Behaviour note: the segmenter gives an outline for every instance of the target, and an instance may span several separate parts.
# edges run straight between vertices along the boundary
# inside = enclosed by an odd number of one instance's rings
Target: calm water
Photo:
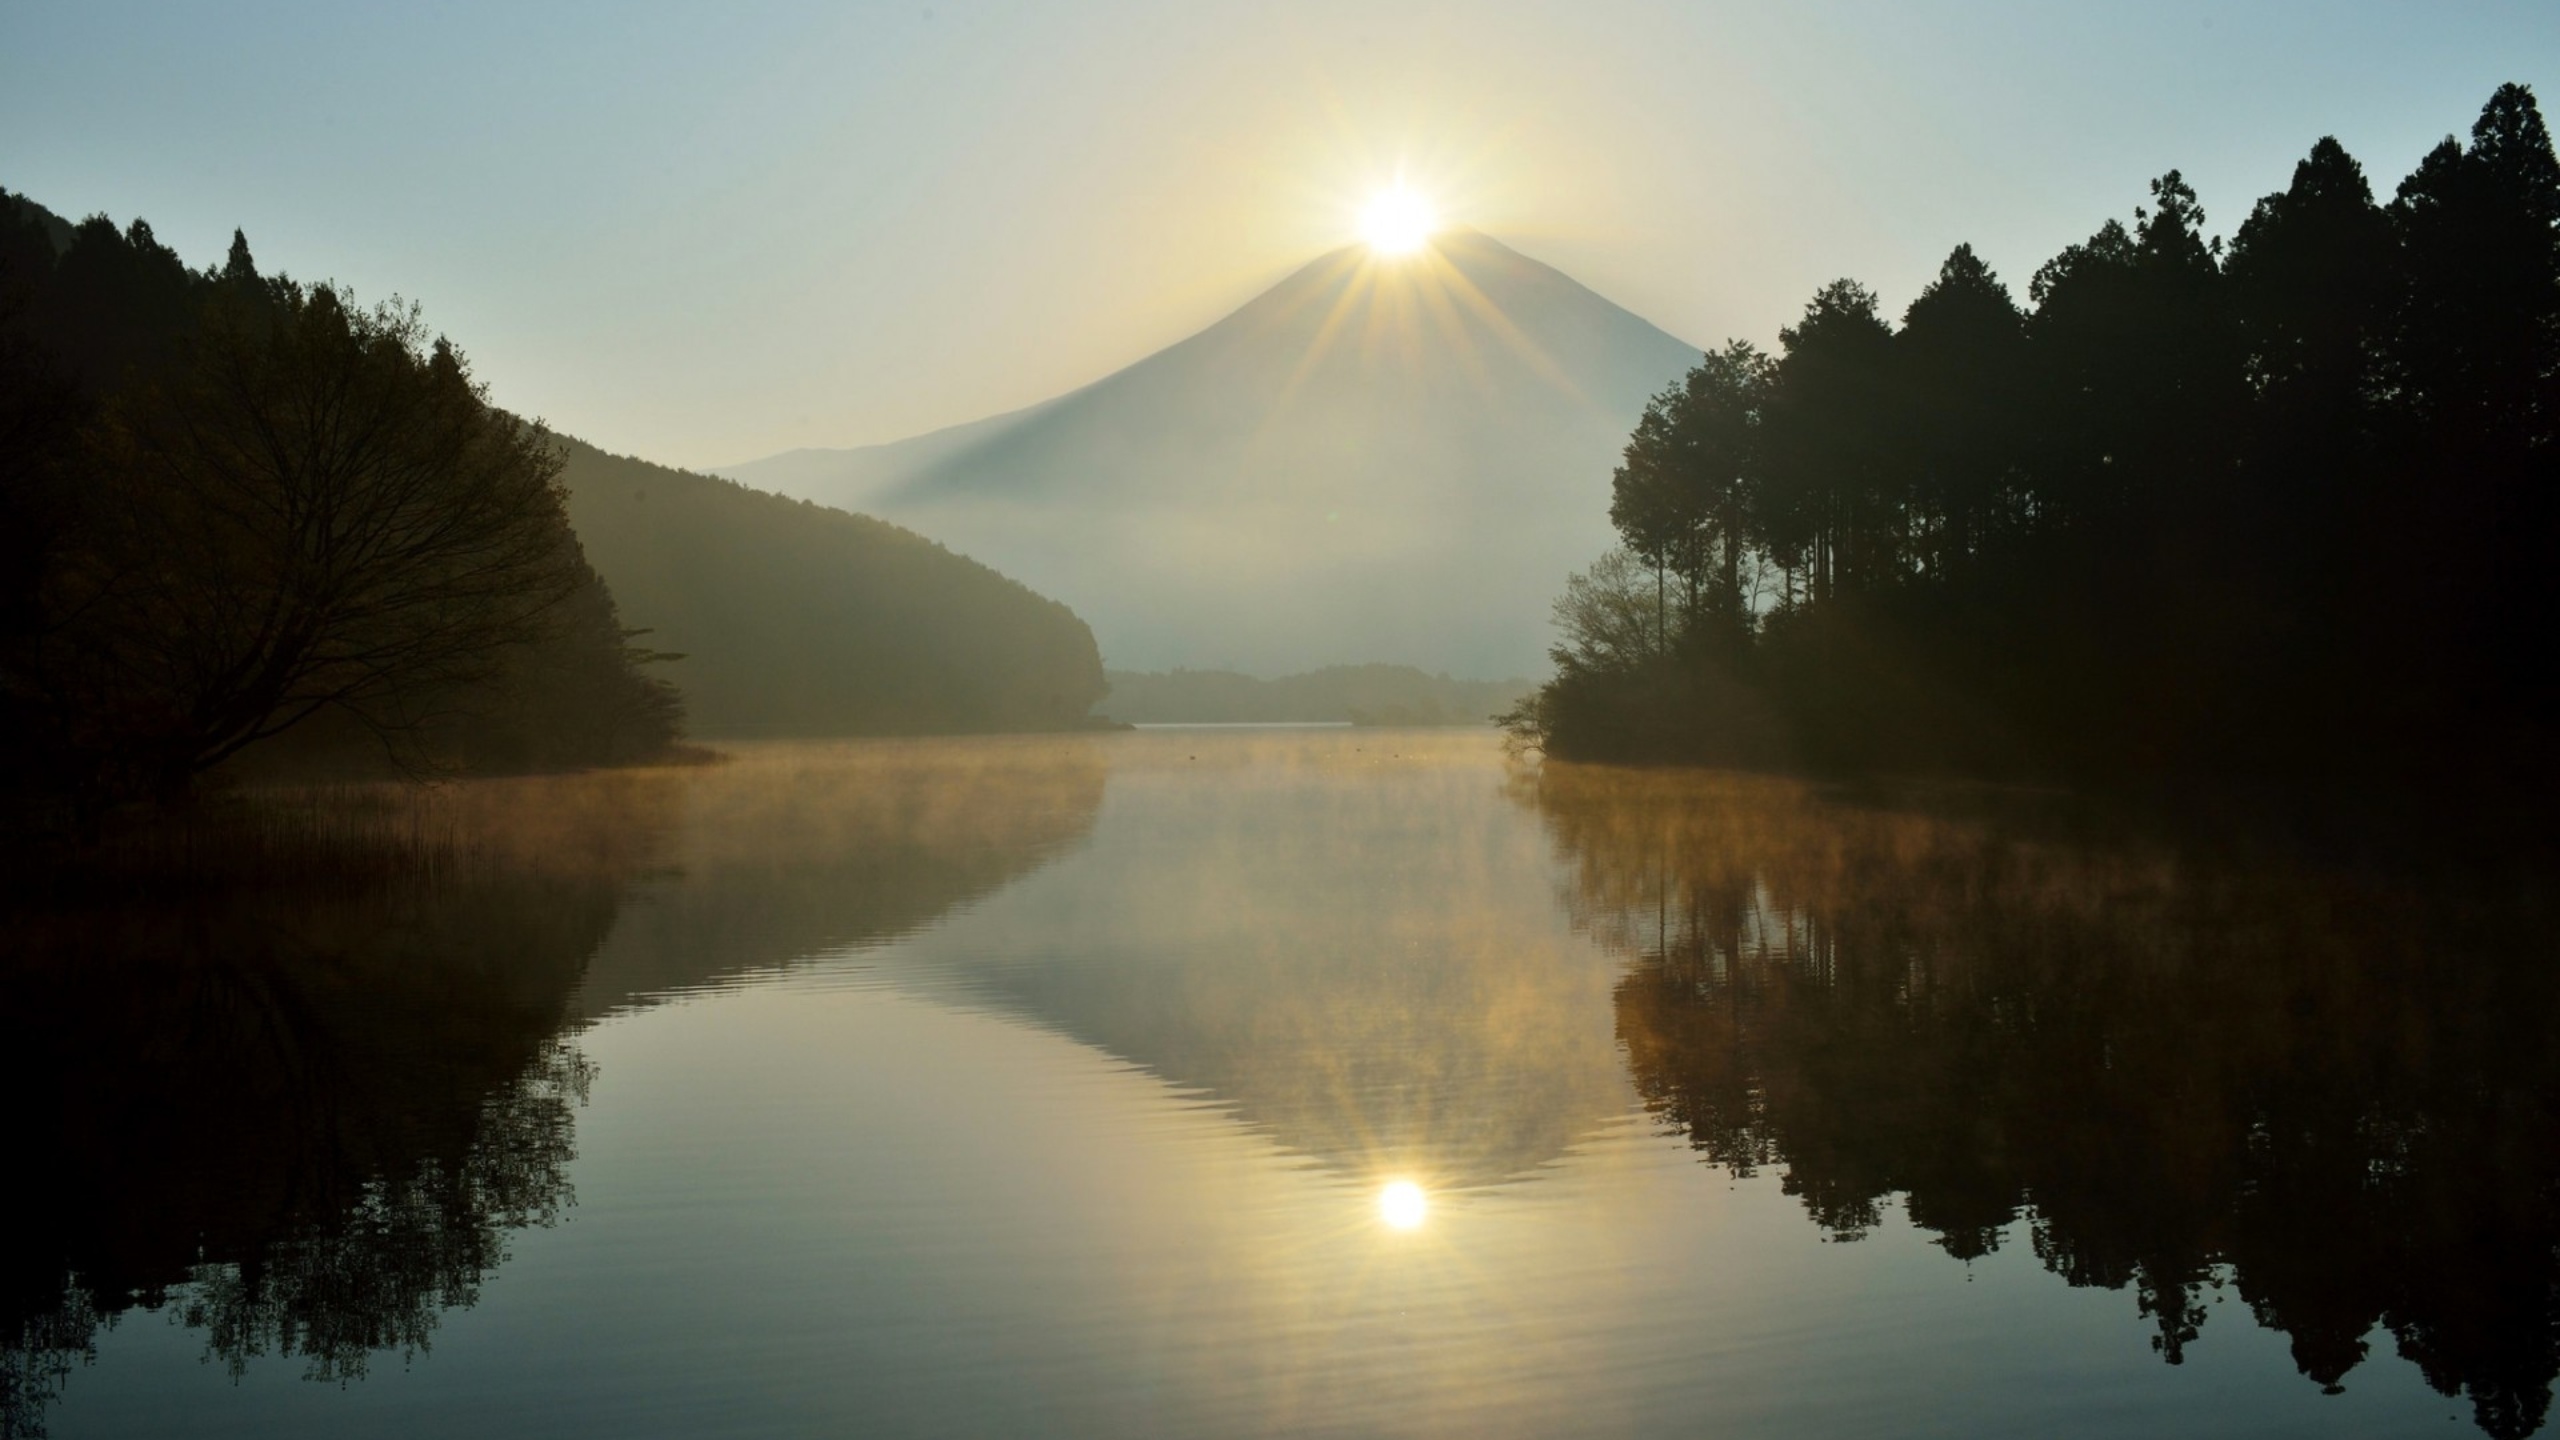
[[[2273,1435],[2533,1433],[2560,1365],[2560,1126],[2548,933],[2524,899],[2322,878],[2251,858],[2100,841],[2002,805],[1861,806],[1759,778],[1512,768],[1482,734],[1217,730],[1034,740],[759,746],[706,771],[481,783],[437,802],[483,848],[435,887],[17,922],[0,1043],[13,1089],[3,1430],[120,1435]]]

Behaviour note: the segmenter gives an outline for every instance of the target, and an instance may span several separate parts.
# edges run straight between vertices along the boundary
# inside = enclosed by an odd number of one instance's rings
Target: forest
[[[1554,756],[2094,782],[2320,785],[2343,777],[2424,784],[2457,777],[2548,790],[2556,694],[2546,661],[2560,541],[2560,161],[2530,89],[2503,86],[2469,132],[2427,152],[2387,202],[2337,141],[2324,138],[2224,241],[2178,171],[2151,182],[2149,203],[2042,265],[2020,301],[1968,246],[1958,246],[1894,324],[1874,292],[1849,279],[1823,286],[1772,351],[1739,339],[1714,352],[1648,406],[1615,473],[1611,516],[1622,542],[1558,599],[1554,676],[1508,719],[1516,734]]]
[[[238,233],[221,267],[192,271],[138,219],[121,232],[102,215],[74,227],[13,196],[0,219],[0,366],[6,373],[0,469],[0,785],[22,818],[136,799],[172,804],[247,751],[312,764],[366,755],[408,771],[618,762],[662,752],[679,730],[682,706],[672,686],[651,676],[566,519],[551,436],[492,405],[459,351],[398,302],[364,308],[336,287],[262,275]]]
[[[1091,632],[1065,607],[897,527],[595,450],[500,408],[413,303],[360,304],[342,287],[262,274],[238,231],[222,264],[193,270],[141,220],[67,222],[27,198],[0,192],[0,820],[8,832],[53,830],[118,806],[177,807],[216,782],[245,776],[484,772],[627,763],[669,756],[687,721],[731,735],[1073,728],[1104,688]]]

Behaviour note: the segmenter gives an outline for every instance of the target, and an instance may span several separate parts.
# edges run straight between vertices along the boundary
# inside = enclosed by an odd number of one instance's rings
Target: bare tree
[[[1559,666],[1587,670],[1626,670],[1659,653],[1656,608],[1658,594],[1646,579],[1655,573],[1648,558],[1624,546],[1607,551],[1586,571],[1570,576],[1564,593],[1553,603],[1553,622],[1563,639],[1550,653]]]
[[[210,766],[329,707],[349,714],[394,747],[458,687],[491,674],[509,647],[539,639],[549,612],[582,578],[547,432],[492,407],[451,345],[429,337],[413,305],[353,309],[334,289],[272,282],[227,288],[171,376],[113,403],[86,458],[85,541],[52,575],[43,669],[71,750],[88,757],[105,789],[173,797]]]

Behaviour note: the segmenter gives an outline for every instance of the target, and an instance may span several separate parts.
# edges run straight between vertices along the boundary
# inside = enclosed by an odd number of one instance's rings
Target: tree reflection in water
[[[1741,1175],[1775,1165],[1815,1222],[1840,1240],[1860,1237],[1893,1197],[1955,1257],[1980,1256],[2023,1228],[2043,1264],[2067,1283],[2132,1290],[2163,1358],[2177,1364],[2226,1288],[2289,1341],[2302,1374],[2333,1390],[2364,1358],[2377,1325],[2441,1394],[2469,1393],[2481,1430],[2520,1437],[2543,1425],[2560,1356],[2560,1074],[2551,1042],[2560,996],[2541,885],[2399,881],[2081,834],[2050,820],[1830,803],[1792,782],[1724,774],[1642,773],[1552,764],[1515,782],[1572,870],[1566,901],[1585,930],[1636,961],[1616,990],[1617,1028],[1645,1104],[1714,1163]]]
[[[443,1310],[473,1303],[515,1229],[552,1223],[569,1203],[574,1117],[593,1073],[569,1036],[592,1018],[841,947],[909,933],[1041,866],[1089,832],[1103,792],[1104,767],[1081,741],[994,741],[760,745],[720,767],[469,781],[392,814],[394,839],[439,838],[435,864],[374,865],[361,804],[336,796],[318,828],[345,849],[179,888],[138,903],[33,905],[0,896],[0,1077],[17,1106],[11,1142],[16,1209],[0,1243],[0,1437],[34,1433],[102,1327],[133,1308],[167,1309],[237,1376],[257,1356],[297,1356],[312,1379],[354,1379],[378,1353],[425,1351]]]
[[[45,1410],[104,1325],[133,1307],[170,1308],[236,1376],[258,1355],[300,1356],[313,1379],[360,1377],[375,1352],[425,1350],[441,1310],[471,1303],[516,1228],[550,1223],[568,1203],[573,1109],[585,1096],[591,1067],[559,1031],[586,959],[612,923],[624,882],[645,860],[663,795],[648,788],[588,786],[585,806],[517,816],[505,852],[352,882],[237,885],[113,907],[17,908],[1,950],[10,998],[0,1018],[0,1073],[22,1104],[11,1141],[20,1184],[0,1279],[0,1434],[40,1434]],[[473,803],[532,798],[524,786],[490,786]]]

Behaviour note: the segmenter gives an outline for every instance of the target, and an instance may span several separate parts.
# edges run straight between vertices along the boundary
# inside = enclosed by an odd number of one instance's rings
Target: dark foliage
[[[236,1378],[266,1355],[337,1385],[364,1375],[375,1359],[427,1352],[445,1311],[472,1305],[518,1229],[552,1224],[569,1203],[574,1120],[593,1068],[563,1033],[570,999],[643,851],[592,844],[554,847],[575,859],[427,866],[413,838],[383,825],[362,834],[339,805],[325,830],[298,831],[289,814],[225,827],[271,863],[289,852],[338,865],[258,868],[253,880],[211,893],[127,877],[105,906],[14,906],[0,949],[11,1001],[0,1013],[0,1078],[33,1104],[13,1138],[20,1178],[0,1258],[0,1436],[35,1435],[106,1327],[136,1309],[167,1309]]]
[[[2308,863],[2282,846],[2178,846],[2123,833],[2076,806],[1963,788],[1845,805],[1780,777],[1549,764],[1518,782],[1557,844],[1577,925],[1633,962],[1616,986],[1617,1032],[1646,1108],[1710,1162],[1744,1175],[1771,1168],[1832,1240],[1859,1240],[1895,1205],[1957,1260],[2022,1242],[2063,1283],[2129,1292],[2163,1361],[2176,1364],[2242,1308],[2285,1337],[2305,1379],[2334,1392],[2374,1351],[2394,1346],[2439,1393],[2465,1396],[2482,1433],[2523,1437],[2545,1423],[2560,1359],[2560,1076],[2547,1036],[2560,1014],[2560,974],[2547,964],[2550,888],[2532,868],[2462,880]]]
[[[104,840],[46,873],[0,873],[0,1079],[17,1102],[10,1211],[0,1227],[0,1438],[39,1435],[64,1393],[117,1379],[80,1373],[106,1328],[157,1309],[233,1375],[276,1368],[341,1385],[386,1361],[423,1363],[447,1311],[472,1306],[522,1228],[550,1224],[570,1206],[575,1113],[592,1073],[575,1033],[593,1018],[840,949],[909,935],[1069,851],[1094,825],[1107,770],[1087,739],[757,748],[711,770],[642,768],[500,778],[433,788],[386,783],[254,789]],[[647,924],[617,923],[637,881],[651,883]],[[684,843],[684,817],[715,822]]]
[[[648,677],[567,523],[551,436],[491,406],[457,351],[398,304],[358,310],[337,289],[260,276],[241,236],[219,269],[192,272],[139,221],[120,233],[101,216],[69,229],[27,201],[0,196],[0,430],[8,439],[0,481],[0,740],[12,792],[73,803],[184,796],[202,774],[262,745],[265,759],[360,749],[407,767],[589,763],[630,759],[665,747],[680,717],[672,689]]]
[[[2318,785],[2344,775],[2421,783],[2495,776],[2501,785],[2548,783],[2560,703],[2548,663],[2560,566],[2560,167],[2530,90],[2510,84],[2493,96],[2465,144],[2448,139],[2382,204],[2337,142],[2324,139],[2224,246],[2178,173],[2162,176],[2130,225],[2112,221],[2038,270],[2024,311],[1967,246],[1958,248],[1894,329],[1856,283],[1826,286],[1770,358],[1737,341],[1656,400],[1628,444],[1612,513],[1631,558],[1595,569],[1559,605],[1558,674],[1514,723],[1557,756],[1801,763],[1848,769],[1943,769],[2130,783],[2175,777]]]

